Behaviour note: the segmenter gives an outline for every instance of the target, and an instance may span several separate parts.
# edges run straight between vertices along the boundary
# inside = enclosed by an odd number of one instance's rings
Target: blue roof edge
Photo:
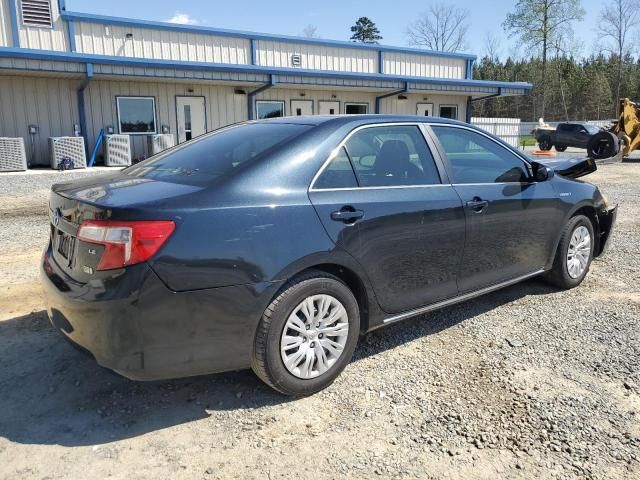
[[[423,55],[428,56],[469,59],[476,60],[477,56],[472,54],[434,51],[416,48],[360,43],[337,40],[330,40],[271,34],[238,30],[224,29],[212,27],[179,24],[126,18],[67,11],[61,11],[61,16],[64,20],[79,21],[109,25],[118,25],[145,28],[151,28],[191,33],[195,33],[260,40],[267,40],[291,43],[298,43],[345,48],[349,48]]]

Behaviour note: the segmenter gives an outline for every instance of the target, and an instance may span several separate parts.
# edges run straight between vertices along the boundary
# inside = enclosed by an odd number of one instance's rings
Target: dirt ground
[[[568,292],[556,291],[538,279],[373,333],[361,341],[352,363],[332,387],[310,398],[290,400],[273,392],[248,371],[163,382],[135,383],[111,373],[71,348],[48,324],[36,268],[47,237],[46,190],[42,185],[12,193],[0,182],[0,398],[0,479],[109,478],[119,479],[434,478],[469,479],[567,478],[640,479],[640,162],[604,166],[587,180],[598,184],[611,201],[621,206],[611,252],[595,263],[583,286]]]

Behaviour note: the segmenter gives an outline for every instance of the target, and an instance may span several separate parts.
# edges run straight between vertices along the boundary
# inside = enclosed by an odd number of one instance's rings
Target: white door
[[[182,143],[206,133],[205,97],[200,97],[178,96],[176,100],[178,135],[178,142]]]
[[[319,101],[319,115],[338,115],[340,112],[340,101]]]
[[[433,116],[433,103],[419,103],[418,102],[417,107],[416,115],[421,116]]]
[[[291,115],[294,116],[313,115],[313,100],[291,100]]]

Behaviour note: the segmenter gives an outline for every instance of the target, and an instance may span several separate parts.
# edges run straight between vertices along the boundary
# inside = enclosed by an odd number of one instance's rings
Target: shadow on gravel
[[[42,311],[0,322],[0,436],[14,442],[26,444],[57,444],[65,446],[83,446],[100,444],[138,436],[154,431],[208,417],[211,410],[240,410],[292,401],[276,393],[262,383],[249,371],[226,373],[165,382],[133,382],[98,366],[95,361],[76,351],[50,327],[46,313]],[[362,339],[354,357],[355,361],[386,351],[411,340],[433,334],[524,296],[546,294],[554,291],[540,281],[530,281],[483,297],[377,331]]]

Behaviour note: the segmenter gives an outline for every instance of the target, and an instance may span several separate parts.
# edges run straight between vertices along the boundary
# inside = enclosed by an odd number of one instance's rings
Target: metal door
[[[338,115],[340,112],[340,101],[319,101],[319,115]]]
[[[205,133],[206,129],[205,97],[178,96],[176,99],[177,123],[178,129],[178,142],[181,143],[188,141]]]
[[[300,116],[313,115],[313,100],[291,100],[291,116]]]

